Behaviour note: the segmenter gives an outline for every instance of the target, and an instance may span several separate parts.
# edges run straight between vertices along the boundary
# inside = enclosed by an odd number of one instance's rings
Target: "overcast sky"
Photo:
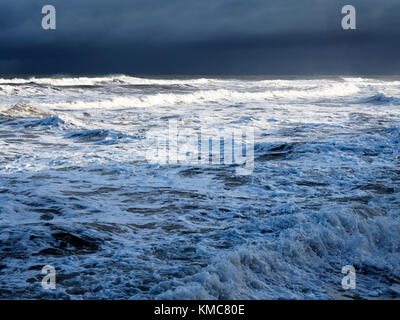
[[[0,74],[96,74],[113,73],[136,74],[255,74],[281,75],[286,74],[400,74],[400,0],[168,0],[0,0]],[[47,4],[55,5],[57,12],[57,30],[43,30],[41,26],[41,7]],[[357,30],[343,30],[341,26],[341,8],[348,3],[357,8]]]

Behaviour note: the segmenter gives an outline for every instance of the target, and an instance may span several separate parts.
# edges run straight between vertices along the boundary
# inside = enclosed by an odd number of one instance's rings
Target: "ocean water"
[[[373,298],[400,299],[400,79],[394,78],[201,78],[144,78],[116,75],[102,77],[0,78],[0,298],[23,299],[343,299]],[[186,128],[254,128],[254,166],[251,174],[238,175],[233,164],[199,164],[195,162],[159,163],[145,156],[150,147],[149,134],[163,136],[171,118]],[[41,269],[45,264],[56,267],[57,290],[43,290]],[[347,291],[342,288],[342,266],[351,265],[356,268],[356,289]]]

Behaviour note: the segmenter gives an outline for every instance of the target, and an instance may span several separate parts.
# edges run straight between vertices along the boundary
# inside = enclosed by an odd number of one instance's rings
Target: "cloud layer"
[[[106,73],[157,74],[369,74],[399,74],[400,1],[396,0],[351,0],[357,11],[357,30],[341,30],[341,8],[349,1],[335,0],[185,0],[71,0],[67,1],[57,0],[2,0],[0,7],[0,72],[4,74]],[[57,10],[57,30],[47,32],[41,28],[41,7],[47,4],[53,4]]]

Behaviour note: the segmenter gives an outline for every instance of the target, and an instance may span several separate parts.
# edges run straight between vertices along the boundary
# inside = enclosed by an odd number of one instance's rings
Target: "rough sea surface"
[[[100,77],[14,78],[0,79],[0,299],[304,299],[371,298],[400,299],[400,79],[394,78],[231,78],[142,78],[117,75]],[[183,163],[171,164],[148,162],[143,155],[150,148],[146,141],[149,132],[164,132],[170,118],[193,128],[253,127],[255,131],[254,170],[250,175],[237,175],[233,165]],[[45,264],[55,266],[57,273],[57,290],[42,289],[42,268]],[[342,266],[351,265],[356,269],[356,290],[342,290]]]

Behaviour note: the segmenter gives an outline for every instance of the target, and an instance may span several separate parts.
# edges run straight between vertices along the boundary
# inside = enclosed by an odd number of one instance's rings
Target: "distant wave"
[[[96,77],[80,77],[72,78],[74,77],[56,78],[33,78],[25,79],[21,78],[7,79],[0,79],[0,84],[8,85],[12,84],[16,85],[21,84],[39,84],[43,85],[66,86],[92,86],[108,84],[128,84],[132,85],[155,84],[196,84],[203,85],[212,82],[217,82],[220,80],[203,78],[197,79],[150,79],[135,77],[120,75],[122,76]]]
[[[229,85],[243,88],[250,87],[274,87],[278,88],[291,87],[306,87],[315,84],[321,84],[321,79],[297,79],[293,80],[283,79],[261,79],[251,78],[246,80],[238,78],[180,78],[176,79],[160,78],[147,78],[135,77],[124,75],[116,75],[114,76],[92,77],[46,77],[42,78],[38,77],[25,78],[14,78],[8,79],[0,78],[0,89],[2,86],[35,85],[43,86],[76,87],[101,86],[114,85],[175,85],[192,86],[202,88],[206,86],[214,86],[223,87]],[[336,79],[323,79],[323,83],[341,83]],[[345,80],[348,82],[357,83],[356,81]],[[371,80],[362,80],[366,82]]]
[[[322,99],[336,97],[351,96],[359,91],[358,86],[346,85],[338,83],[325,86],[317,86],[312,88],[297,90],[278,90],[258,91],[252,92],[221,89],[215,90],[201,90],[190,93],[183,94],[179,93],[158,93],[153,95],[133,96],[121,96],[98,101],[79,101],[60,103],[55,106],[59,107],[74,109],[96,108],[101,109],[119,109],[136,107],[141,108],[156,106],[174,106],[194,104],[233,103],[244,102],[253,102],[269,100],[288,99],[288,100],[299,99]],[[50,107],[55,105],[54,104],[44,106]]]

